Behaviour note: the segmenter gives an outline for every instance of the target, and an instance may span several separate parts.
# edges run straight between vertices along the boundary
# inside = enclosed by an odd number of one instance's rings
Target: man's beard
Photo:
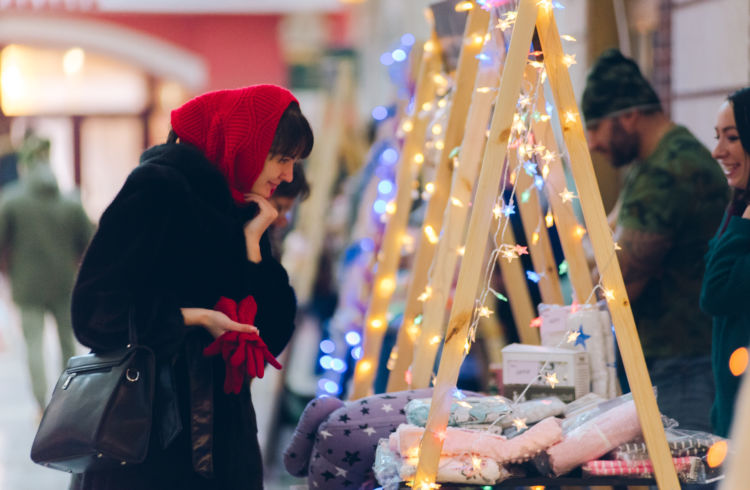
[[[628,133],[623,127],[617,118],[614,118],[612,124],[611,131],[610,150],[611,162],[614,167],[618,168],[627,165],[638,157],[640,149],[640,142],[637,133]]]

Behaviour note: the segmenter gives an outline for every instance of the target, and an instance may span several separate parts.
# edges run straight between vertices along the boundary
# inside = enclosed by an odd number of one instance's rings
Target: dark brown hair
[[[269,153],[272,155],[281,155],[303,159],[308,157],[313,147],[314,139],[311,128],[306,118],[301,112],[299,105],[295,102],[292,102],[283,113],[278,124],[272,144]]]

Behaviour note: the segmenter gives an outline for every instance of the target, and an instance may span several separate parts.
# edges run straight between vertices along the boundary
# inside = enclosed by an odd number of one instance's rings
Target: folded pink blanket
[[[441,455],[472,455],[493,460],[499,464],[512,463],[517,463],[529,460],[537,454],[562,439],[561,423],[559,419],[551,417],[536,424],[521,434],[511,439],[484,431],[447,427]],[[392,450],[405,457],[409,457],[417,451],[421,440],[424,428],[403,424],[390,437],[390,446]]]
[[[630,400],[602,413],[566,434],[562,441],[547,449],[552,472],[559,476],[586,462],[599,458],[616,447],[633,439],[641,434],[641,430],[634,402]]]

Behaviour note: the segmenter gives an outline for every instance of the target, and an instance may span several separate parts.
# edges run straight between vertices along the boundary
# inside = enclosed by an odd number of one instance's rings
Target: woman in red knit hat
[[[295,162],[310,155],[314,135],[294,96],[286,89],[271,85],[256,86],[206,93],[191,100],[171,113],[172,130],[167,143],[148,149],[100,220],[99,226],[80,268],[72,303],[73,326],[78,340],[95,351],[118,349],[128,342],[128,317],[132,311],[138,342],[154,350],[157,363],[154,416],[146,462],[109,471],[73,475],[71,490],[148,489],[260,489],[263,485],[261,456],[257,440],[257,429],[247,379],[262,376],[266,361],[279,368],[276,358],[293,334],[296,300],[284,268],[272,257],[265,231],[278,215],[268,200],[279,183],[291,181]]]

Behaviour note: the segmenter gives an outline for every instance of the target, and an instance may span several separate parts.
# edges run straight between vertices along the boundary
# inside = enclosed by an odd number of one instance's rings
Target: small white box
[[[532,383],[525,395],[525,399],[531,399],[552,396],[556,396],[567,403],[590,392],[590,378],[587,352],[551,347],[513,343],[502,349],[503,363],[503,396],[513,399],[522,393],[527,386]],[[555,373],[558,381],[554,388],[548,382],[543,375],[547,373]]]

